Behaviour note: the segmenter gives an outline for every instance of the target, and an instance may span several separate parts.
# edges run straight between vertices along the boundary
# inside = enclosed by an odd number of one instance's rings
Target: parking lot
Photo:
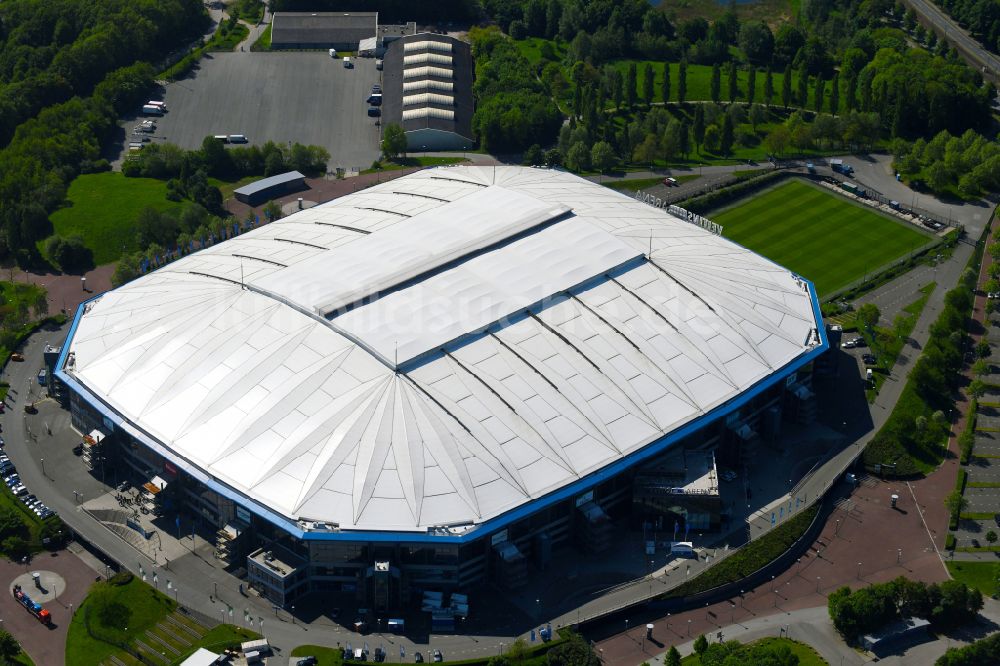
[[[167,103],[167,113],[156,120],[157,130],[151,136],[152,142],[169,142],[187,149],[199,149],[206,135],[243,134],[253,144],[261,145],[269,140],[281,143],[295,142],[323,146],[331,153],[329,168],[367,168],[379,155],[379,128],[367,114],[366,100],[374,83],[381,83],[374,59],[352,58],[353,68],[344,68],[342,59],[331,59],[326,52],[236,52],[207,54],[191,77],[166,85],[162,99]],[[124,123],[127,137],[138,120],[131,118]]]

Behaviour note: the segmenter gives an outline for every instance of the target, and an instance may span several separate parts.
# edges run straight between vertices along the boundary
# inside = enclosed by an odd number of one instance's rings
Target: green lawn
[[[66,650],[66,663],[76,666],[95,666],[120,650],[114,645],[91,636],[87,629],[87,622],[103,636],[116,641],[132,641],[160,622],[176,608],[176,602],[137,578],[124,585],[115,585],[109,582],[98,582],[92,586],[86,598],[72,618],[68,632]],[[100,626],[98,608],[115,603],[123,604],[131,611],[126,630]]]
[[[161,211],[178,212],[185,204],[167,200],[166,195],[167,190],[165,181],[143,178],[127,178],[117,171],[78,176],[70,185],[67,196],[70,206],[55,211],[50,217],[56,234],[63,236],[78,234],[92,251],[95,265],[106,264],[117,260],[123,252],[137,251],[133,224],[142,208],[151,207]]]
[[[268,24],[267,26],[251,47],[251,51],[263,51],[270,50],[271,44],[271,24]]]
[[[918,249],[931,241],[931,237],[829,192],[794,179],[761,194],[756,194],[733,207],[707,216],[724,227],[724,236],[813,281],[820,296],[828,295]]]
[[[785,645],[790,649],[791,653],[798,657],[798,666],[828,666],[828,662],[819,655],[813,647],[792,639],[772,637],[765,637],[746,645],[761,645],[776,646]],[[701,666],[701,661],[697,655],[693,654],[683,658],[681,662],[683,666]]]
[[[972,562],[950,561],[945,563],[952,578],[978,590],[987,596],[997,594],[996,581],[998,570],[997,562]]]
[[[291,655],[293,657],[316,656],[318,660],[318,666],[339,666],[343,663],[341,650],[336,648],[327,647],[307,644],[296,647],[292,650]]]

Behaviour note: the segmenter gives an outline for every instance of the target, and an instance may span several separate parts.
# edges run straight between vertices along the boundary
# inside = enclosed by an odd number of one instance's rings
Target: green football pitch
[[[920,248],[932,240],[930,236],[821,189],[796,180],[792,180],[708,217],[724,227],[723,235],[812,281],[820,296],[828,295]]]

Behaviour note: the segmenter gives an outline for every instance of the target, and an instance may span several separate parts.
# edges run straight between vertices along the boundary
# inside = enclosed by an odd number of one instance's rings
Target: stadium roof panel
[[[68,345],[75,357],[70,376],[167,449],[170,456],[288,519],[321,520],[348,530],[426,532],[442,525],[481,525],[623,462],[808,356],[818,345],[813,295],[801,279],[757,255],[664,212],[569,174],[539,169],[460,167],[421,171],[301,212],[171,263],[88,304]]]

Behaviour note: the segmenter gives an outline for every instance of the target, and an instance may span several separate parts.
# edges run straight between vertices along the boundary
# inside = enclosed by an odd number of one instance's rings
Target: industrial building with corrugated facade
[[[475,141],[472,130],[473,103],[472,86],[474,68],[469,44],[445,35],[429,33],[421,33],[400,38],[390,43],[385,54],[383,74],[383,122],[402,125],[410,151],[468,150],[475,146]]]
[[[55,368],[68,393],[73,425],[82,433],[101,432],[106,460],[143,479],[163,478],[165,502],[219,530],[219,558],[247,567],[250,586],[277,605],[289,604],[307,592],[344,593],[378,612],[412,606],[430,591],[465,593],[490,580],[515,590],[531,568],[549,566],[554,546],[596,551],[612,546],[615,520],[661,516],[711,529],[718,507],[660,501],[658,488],[709,495],[717,488],[714,458],[729,464],[754,455],[755,433],[773,433],[783,419],[810,419],[811,362],[827,348],[816,292],[808,281],[678,215],[561,171],[515,167],[453,167],[420,171],[294,214],[188,256],[81,305]],[[684,478],[695,459],[704,476]],[[681,450],[692,452],[689,462],[669,462]],[[640,495],[632,493],[641,469]]]

